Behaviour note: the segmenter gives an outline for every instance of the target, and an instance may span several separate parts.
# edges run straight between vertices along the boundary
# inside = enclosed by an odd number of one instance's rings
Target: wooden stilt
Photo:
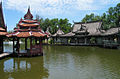
[[[18,55],[20,53],[20,49],[19,38],[17,38],[17,47]]]
[[[3,37],[2,40],[2,54],[4,52],[3,41]]]
[[[15,38],[13,38],[13,53],[15,53]]]
[[[40,48],[40,53],[44,52],[42,50],[42,40],[43,39],[39,38],[39,42]]]
[[[27,38],[25,38],[25,50],[27,50]]]
[[[87,44],[87,38],[85,36],[85,40],[84,44]]]
[[[32,50],[32,38],[30,38],[30,50]]]
[[[47,45],[48,43],[48,37],[47,39]]]
[[[3,53],[4,49],[3,51],[3,39],[4,38],[0,37],[0,54]]]
[[[37,44],[37,38],[35,38],[35,44]]]

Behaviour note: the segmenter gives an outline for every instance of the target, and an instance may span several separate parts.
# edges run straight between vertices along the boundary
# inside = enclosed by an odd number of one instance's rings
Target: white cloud
[[[50,15],[54,16],[59,14],[68,13],[73,13],[70,11],[77,10],[96,10],[104,8],[103,4],[104,5],[107,5],[112,4],[119,1],[120,0],[5,0],[5,7],[9,9],[13,9],[24,12],[25,13],[29,5],[30,5],[30,6],[32,10],[32,12],[37,13],[38,13],[44,16],[45,15]]]

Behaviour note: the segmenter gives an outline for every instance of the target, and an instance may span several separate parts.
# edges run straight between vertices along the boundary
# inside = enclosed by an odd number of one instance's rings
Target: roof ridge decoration
[[[22,17],[19,22],[20,23],[22,23]]]
[[[33,16],[30,11],[30,5],[28,9],[28,10],[24,17],[24,19],[27,19],[32,20],[33,18]]]
[[[47,27],[47,30],[45,32],[46,34],[51,35],[50,30],[49,32],[50,27],[51,26]]]

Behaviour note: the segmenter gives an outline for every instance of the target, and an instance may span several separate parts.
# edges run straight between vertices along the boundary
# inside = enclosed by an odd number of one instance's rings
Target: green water
[[[8,58],[1,60],[0,61],[0,79],[120,79],[120,50],[116,50],[106,49],[95,47],[81,47],[55,46],[44,46],[44,56],[31,58]]]

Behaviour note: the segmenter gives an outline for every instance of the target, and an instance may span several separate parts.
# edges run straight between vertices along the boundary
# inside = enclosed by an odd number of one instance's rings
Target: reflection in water
[[[75,47],[69,46],[71,47],[65,46],[44,46],[44,55],[43,57],[25,58],[9,58],[1,60],[0,61],[0,78],[5,79],[120,79],[120,50],[115,50],[105,49],[94,47]]]
[[[10,58],[5,60],[1,63],[0,64],[1,68],[0,66],[1,72],[0,70],[1,73],[0,78],[5,79],[43,79],[47,78],[49,74],[48,73],[47,69],[44,67],[43,58],[43,57],[38,58],[38,57],[36,58]]]
[[[59,46],[55,46],[49,47],[51,46],[46,47],[45,45],[44,50],[46,56],[44,58],[45,65],[46,65],[49,72],[49,79],[115,79],[120,78],[120,73],[119,67],[120,63],[118,63],[120,60],[120,50],[113,50],[105,49],[94,47],[75,47]]]

